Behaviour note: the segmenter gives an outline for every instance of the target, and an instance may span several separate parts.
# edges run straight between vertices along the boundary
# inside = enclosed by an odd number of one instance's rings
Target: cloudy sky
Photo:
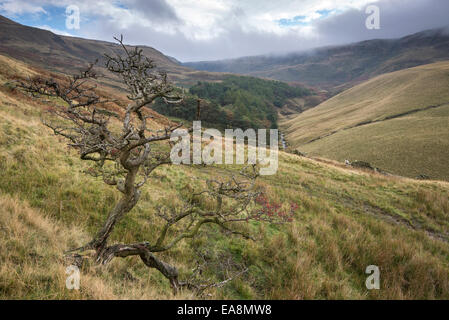
[[[106,1],[78,0],[0,0],[0,14],[23,24],[47,29],[56,33],[110,41],[114,35],[123,34],[127,43],[151,46],[182,61],[211,60],[263,54],[277,54],[294,51],[299,51],[321,46],[340,44],[375,38],[395,38],[428,29],[449,25],[449,0],[245,0],[116,0]],[[368,16],[365,9],[370,5],[376,5],[380,10],[380,29],[368,30],[365,23]],[[74,6],[79,9],[80,15],[79,29],[73,29],[74,23],[67,25],[67,15]]]

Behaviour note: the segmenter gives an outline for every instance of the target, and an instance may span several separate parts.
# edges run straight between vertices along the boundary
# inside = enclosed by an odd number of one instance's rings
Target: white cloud
[[[299,15],[306,16],[306,21],[312,21],[320,16],[316,11],[321,10],[346,10],[352,8],[360,8],[373,0],[325,0],[321,1],[311,0],[218,0],[125,0],[108,1],[102,0],[93,2],[88,0],[0,0],[0,12],[5,12],[10,14],[39,13],[46,13],[44,7],[49,6],[65,7],[69,5],[76,5],[80,7],[82,13],[92,20],[103,18],[125,29],[131,25],[137,23],[143,27],[150,27],[159,32],[179,32],[189,39],[196,40],[208,40],[219,37],[237,25],[245,32],[270,32],[284,35],[287,31],[276,22],[280,19],[288,19]],[[166,23],[157,17],[163,17],[171,26]]]
[[[8,14],[12,16],[20,15],[26,13],[37,14],[41,14],[41,13],[45,14],[47,13],[42,6],[41,6],[37,4],[32,1],[22,1],[10,0],[6,0],[4,1],[0,1],[0,12],[2,12]]]
[[[364,7],[368,3],[372,3],[374,0],[326,0],[322,1],[310,0],[278,0],[274,1],[252,0],[166,0],[175,9],[178,16],[183,20],[185,24],[181,30],[190,38],[203,39],[211,39],[219,36],[229,30],[231,25],[237,25],[241,27],[243,31],[248,32],[254,31],[261,32],[270,32],[278,34],[285,34],[287,31],[279,25],[278,20],[293,18],[296,16],[306,16],[305,21],[310,22],[322,16],[316,11],[325,10],[337,12],[344,11],[350,9],[359,9]]]

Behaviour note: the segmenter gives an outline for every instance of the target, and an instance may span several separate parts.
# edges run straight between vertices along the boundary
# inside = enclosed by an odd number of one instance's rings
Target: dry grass
[[[449,104],[435,109],[424,111],[399,118],[342,131],[330,136],[300,147],[303,152],[307,152],[311,156],[319,156],[338,160],[342,162],[346,159],[367,161],[384,170],[397,174],[413,178],[423,174],[435,179],[443,179],[449,182],[449,168],[447,159],[449,159]]]
[[[132,278],[127,270],[127,266],[122,261],[112,264],[106,271],[90,265],[83,268],[80,275],[80,290],[68,290],[65,285],[67,275],[66,267],[70,264],[63,259],[62,253],[68,249],[86,242],[90,238],[80,227],[73,225],[63,225],[47,217],[40,210],[34,209],[19,199],[0,195],[0,250],[1,254],[0,279],[0,299],[160,299],[175,298],[168,294],[164,294],[158,291],[152,284],[150,278],[142,279]],[[188,299],[192,297],[187,293],[176,297]]]
[[[447,163],[448,154],[449,118],[448,108],[449,98],[449,62],[441,62],[387,74],[377,77],[342,93],[316,107],[290,119],[285,119],[281,124],[289,143],[295,148],[309,153],[314,156],[321,156],[342,161],[346,159],[368,161],[381,168],[410,177],[425,174],[435,179],[449,179],[449,173]],[[390,120],[381,120],[413,110],[423,109],[430,106],[441,106],[436,109],[416,113]],[[382,121],[375,123],[354,128],[359,124],[371,121]]]

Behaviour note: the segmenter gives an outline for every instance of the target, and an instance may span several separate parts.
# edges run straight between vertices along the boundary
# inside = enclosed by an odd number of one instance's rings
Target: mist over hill
[[[219,72],[229,72],[269,78],[291,82],[302,82],[308,85],[316,86],[334,91],[339,91],[354,84],[378,75],[443,60],[449,59],[449,34],[445,28],[420,32],[400,39],[371,40],[345,45],[320,48],[304,52],[293,53],[282,55],[244,57],[238,59],[215,61],[189,62],[182,65],[199,70]]]

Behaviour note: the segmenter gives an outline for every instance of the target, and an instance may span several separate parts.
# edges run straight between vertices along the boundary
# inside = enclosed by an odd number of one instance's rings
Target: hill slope
[[[76,71],[99,58],[98,66],[104,67],[104,53],[112,54],[117,53],[122,49],[116,43],[63,36],[57,35],[49,31],[22,25],[0,15],[0,53],[5,54],[16,59],[44,68],[51,71],[57,71],[63,73],[68,73]],[[192,84],[199,80],[212,80],[221,79],[221,75],[212,73],[195,71],[180,65],[172,58],[165,55],[153,48],[146,46],[141,46],[145,55],[154,61],[158,68],[168,73],[172,80],[182,84]],[[115,78],[109,78],[113,85],[119,85]],[[111,34],[111,41],[113,36],[118,36]]]
[[[309,153],[314,156],[321,156],[341,161],[358,159],[370,162],[376,166],[394,173],[412,177],[422,174],[438,179],[449,179],[449,62],[440,62],[382,75],[352,88],[297,116],[283,119],[281,126],[285,132],[288,140],[293,147]]]
[[[449,299],[449,184],[441,182],[423,182],[393,177],[388,177],[342,168],[337,164],[326,164],[280,152],[279,170],[276,175],[263,177],[259,183],[271,199],[281,203],[297,203],[299,209],[292,224],[271,226],[256,226],[261,240],[250,243],[216,229],[204,229],[195,240],[203,243],[210,257],[224,256],[250,265],[249,273],[229,283],[222,289],[212,292],[212,298],[287,299]],[[8,57],[0,62],[0,262],[0,298],[61,299],[94,299],[174,298],[167,283],[158,272],[150,270],[134,259],[114,260],[106,269],[89,264],[81,270],[81,291],[68,291],[65,287],[65,264],[61,252],[83,243],[96,232],[119,192],[82,173],[89,165],[83,162],[41,123],[40,118],[46,106],[40,101],[29,98],[4,83],[16,74],[40,72]],[[233,172],[234,168],[173,166],[158,169],[143,190],[139,205],[118,224],[111,242],[153,241],[163,224],[155,214],[160,201],[174,202],[184,186],[208,178],[218,179]],[[185,242],[163,258],[178,265],[182,275],[194,268],[193,250],[189,242]],[[365,267],[375,264],[381,269],[381,290],[368,291],[365,286]],[[206,275],[212,279],[221,279],[220,270],[210,270]],[[193,298],[189,292],[183,292],[178,298]]]
[[[239,73],[291,82],[302,82],[308,85],[339,91],[339,86],[346,84],[346,86],[368,79],[376,75],[439,61],[449,59],[449,33],[443,29],[425,31],[396,40],[371,40],[347,45],[322,48],[302,53],[294,53],[282,56],[259,56],[220,61],[211,61],[186,63],[183,65],[199,70]]]

